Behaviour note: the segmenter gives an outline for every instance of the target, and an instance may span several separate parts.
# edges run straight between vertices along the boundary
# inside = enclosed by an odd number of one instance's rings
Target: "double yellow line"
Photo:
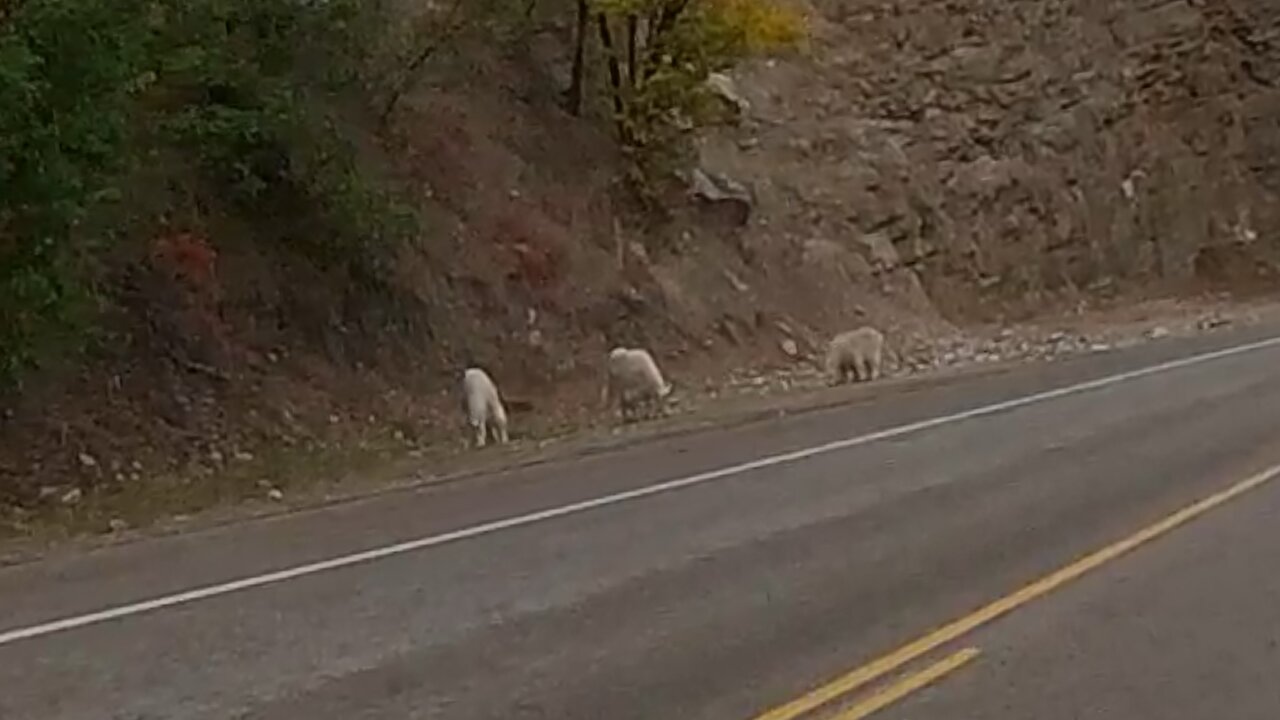
[[[1279,477],[1279,463],[1162,519],[1121,540],[1089,554],[965,616],[951,622],[873,661],[842,675],[794,700],[758,715],[754,720],[795,720],[841,698],[945,645],[953,642],[987,624],[1180,527],[1222,505]],[[836,715],[830,720],[860,720],[959,669],[977,657],[978,650],[969,647],[917,673],[904,677]]]

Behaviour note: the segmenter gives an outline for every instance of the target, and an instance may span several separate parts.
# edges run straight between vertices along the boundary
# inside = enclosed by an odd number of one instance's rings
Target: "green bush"
[[[385,193],[357,170],[352,150],[335,129],[322,96],[357,76],[380,21],[378,3],[344,0],[310,3],[300,0],[23,0],[0,11],[0,385],[10,384],[53,349],[69,347],[83,336],[91,316],[94,260],[104,248],[83,230],[87,217],[121,194],[115,185],[132,163],[144,162],[162,149],[185,156],[228,205],[250,217],[285,210],[310,214],[324,231],[299,240],[295,250],[315,254],[322,265],[345,265],[363,274],[377,273],[381,250],[373,245],[407,229]]]
[[[146,60],[146,31],[139,3],[128,0],[109,2],[65,2],[54,0],[25,0],[0,19],[0,384],[16,381],[21,370],[42,354],[61,346],[78,323],[86,292],[80,280],[86,247],[73,247],[67,239],[93,205],[105,195],[107,180],[121,165],[120,144],[127,133],[128,107],[139,88],[138,81]]]

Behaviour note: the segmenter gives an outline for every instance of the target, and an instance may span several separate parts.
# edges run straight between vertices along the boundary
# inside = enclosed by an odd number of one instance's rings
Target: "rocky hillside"
[[[863,283],[876,269],[917,275],[933,303],[955,318],[1038,311],[1051,296],[1071,298],[1141,286],[1187,289],[1196,281],[1233,284],[1255,279],[1271,282],[1280,250],[1280,164],[1280,5],[1262,0],[1156,0],[1137,2],[1066,0],[925,2],[864,0],[819,4],[815,25],[817,44],[811,63],[768,62],[740,73],[740,91],[753,107],[740,132],[706,142],[704,162],[759,187],[768,224],[750,231],[753,243],[786,243],[801,257],[805,248],[834,242],[855,255]]]
[[[113,338],[82,359],[50,367],[7,396],[0,426],[0,502],[8,529],[23,532],[47,509],[71,518],[101,505],[143,523],[157,512],[265,492],[357,453],[397,455],[457,444],[454,387],[460,369],[471,362],[487,365],[516,403],[524,437],[605,421],[593,404],[601,356],[612,343],[647,343],[687,388],[714,381],[736,367],[802,363],[833,330],[868,321],[885,328],[897,353],[908,356],[971,322],[1046,313],[1100,296],[1195,291],[1208,285],[1268,288],[1280,260],[1280,6],[1269,0],[1019,0],[841,0],[808,6],[811,40],[804,54],[745,64],[717,87],[739,112],[736,124],[699,133],[696,162],[681,184],[644,205],[618,182],[627,165],[603,113],[566,114],[562,97],[571,73],[573,22],[556,4],[533,4],[520,32],[483,22],[459,24],[413,68],[412,81],[388,117],[347,108],[338,127],[361,153],[358,162],[386,176],[422,221],[420,231],[378,264],[385,276],[367,287],[286,245],[261,241],[310,231],[290,216],[245,218],[203,183],[170,182],[142,236],[142,250],[110,258],[105,300]],[[428,4],[419,19],[452,18],[452,6]]]

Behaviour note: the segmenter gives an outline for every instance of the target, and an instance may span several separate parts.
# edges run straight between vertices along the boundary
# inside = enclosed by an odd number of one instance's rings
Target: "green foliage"
[[[163,84],[179,99],[163,126],[170,138],[195,156],[206,173],[249,218],[297,213],[317,216],[308,231],[287,234],[283,239],[325,267],[344,266],[351,270],[376,278],[381,257],[379,243],[406,231],[404,212],[398,212],[386,195],[364,178],[330,115],[311,96],[357,76],[361,57],[355,46],[360,22],[367,18],[358,9],[374,5],[353,0],[330,0],[315,10],[300,13],[296,0],[242,0],[222,4],[176,3],[169,22],[188,30],[169,34],[181,39],[164,53]],[[312,62],[300,48],[325,49],[324,61]],[[326,77],[307,77],[308,66],[325,70]]]
[[[106,179],[120,166],[119,146],[126,135],[129,103],[140,89],[138,81],[146,60],[146,32],[139,3],[128,0],[82,3],[53,0],[24,0],[0,24],[0,384],[15,381],[20,370],[41,354],[60,346],[77,323],[84,293],[79,277],[83,248],[72,247],[66,239],[96,201],[103,199]]]
[[[165,149],[190,158],[223,199],[250,217],[282,212],[313,218],[317,231],[297,240],[298,250],[313,253],[322,264],[375,274],[381,254],[372,245],[405,229],[383,192],[364,178],[329,114],[312,97],[359,78],[366,48],[373,44],[380,17],[379,3],[354,0],[24,0],[0,13],[0,386],[15,381],[23,369],[82,334],[93,283],[93,261],[105,248],[83,230],[87,217],[120,194],[113,186],[125,170]]]

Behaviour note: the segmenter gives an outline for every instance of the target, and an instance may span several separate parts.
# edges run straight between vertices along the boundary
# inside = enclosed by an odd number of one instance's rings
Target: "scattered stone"
[[[690,175],[690,192],[697,199],[711,206],[730,208],[734,223],[741,226],[747,223],[752,213],[755,203],[753,194],[746,186],[739,182],[721,174],[707,172],[700,168],[695,168]]]
[[[86,468],[95,468],[99,465],[97,459],[93,456],[87,453],[81,452],[78,456],[79,461],[82,466]]]
[[[799,354],[799,350],[795,341],[789,338],[786,338],[781,341],[780,345],[782,352],[790,358],[795,359]]]
[[[1197,325],[1200,330],[1210,330],[1226,326],[1231,324],[1231,320],[1221,316],[1215,315],[1203,318],[1199,321]]]
[[[138,460],[134,460],[129,464],[132,470],[140,472],[143,468],[142,464]]]
[[[271,488],[267,493],[267,498],[272,501],[276,502],[280,502],[284,500],[284,495],[282,491],[277,488]]]
[[[129,529],[129,524],[125,521],[119,518],[114,518],[109,521],[108,525],[110,532],[117,534],[121,533]]]
[[[1108,351],[1112,349],[1110,344],[1104,343],[1095,343],[1090,346],[1091,352],[1104,352]]]
[[[707,77],[706,84],[712,92],[741,114],[746,114],[750,109],[750,104],[741,94],[733,78],[723,73],[713,72]]]
[[[1147,332],[1147,337],[1151,339],[1159,339],[1167,337],[1170,335],[1169,329],[1163,326],[1158,326],[1153,328]]]
[[[902,263],[899,254],[891,238],[885,232],[876,232],[863,235],[858,240],[863,245],[874,264],[883,269],[897,268]]]
[[[1136,196],[1136,191],[1133,179],[1131,176],[1123,180],[1121,184],[1121,190],[1124,197],[1128,200],[1132,201]]]
[[[208,456],[210,461],[216,464],[221,464],[225,459],[223,455],[220,451],[216,449],[209,450]]]
[[[1003,280],[1002,276],[998,275],[983,275],[978,278],[978,284],[980,288],[985,290],[990,289],[1000,284]]]
[[[46,500],[53,497],[61,492],[61,488],[54,486],[42,486],[38,492],[38,499],[42,500]]]
[[[726,279],[737,292],[744,293],[749,290],[749,286],[740,278],[735,274],[726,268],[723,272]]]
[[[82,490],[77,487],[69,490],[60,497],[60,502],[65,505],[73,505],[77,504],[82,500],[83,494]]]
[[[256,458],[252,453],[245,451],[238,450],[233,453],[233,459],[239,462],[250,462]]]

